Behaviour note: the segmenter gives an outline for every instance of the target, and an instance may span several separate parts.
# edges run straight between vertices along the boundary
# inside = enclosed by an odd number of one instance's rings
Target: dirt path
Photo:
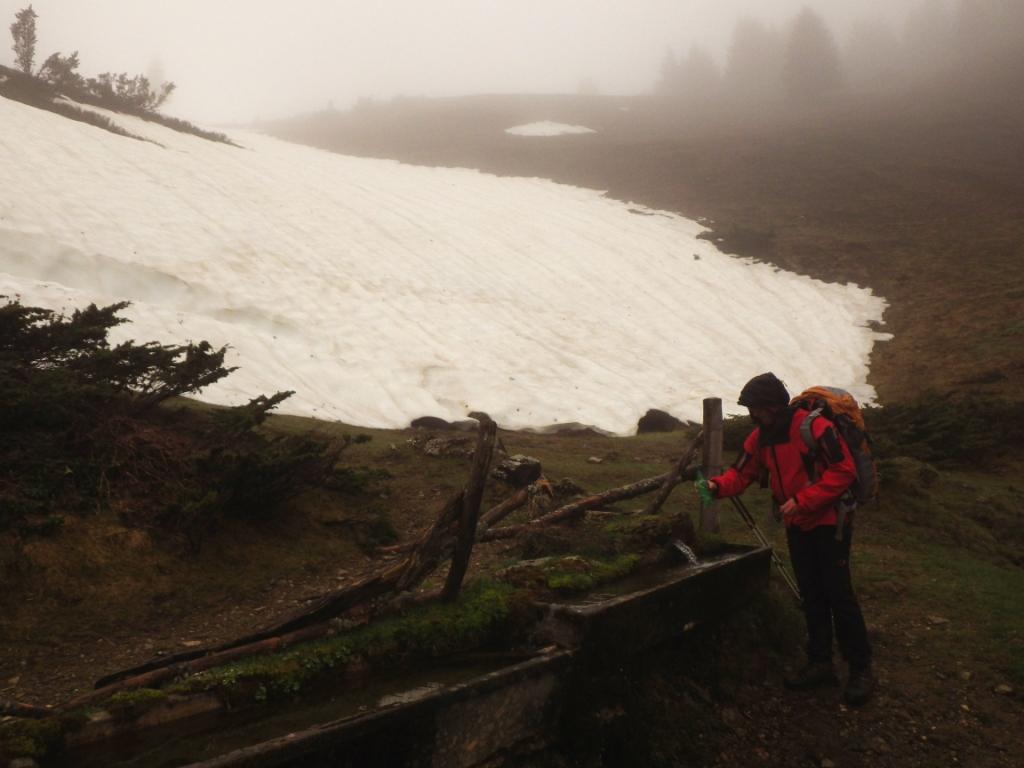
[[[957,659],[925,657],[917,649],[917,636],[932,630],[926,625],[907,626],[896,605],[886,611],[881,604],[866,603],[865,610],[875,617],[872,634],[876,654],[877,694],[867,706],[854,710],[843,705],[839,687],[812,692],[788,692],[781,687],[781,678],[773,674],[768,685],[741,687],[734,703],[719,710],[719,715],[730,731],[724,738],[716,765],[801,766],[852,768],[875,766],[967,766],[1012,768],[1020,765],[1022,706],[1009,696],[995,693],[990,685]]]

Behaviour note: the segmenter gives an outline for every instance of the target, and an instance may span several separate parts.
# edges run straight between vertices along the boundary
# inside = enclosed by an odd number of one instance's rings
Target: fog
[[[31,4],[38,15],[36,67],[51,53],[79,51],[82,75],[124,71],[174,81],[179,87],[164,111],[208,124],[246,122],[332,107],[343,109],[362,98],[387,99],[397,95],[432,96],[511,92],[524,93],[576,92],[582,88],[616,94],[649,93],[657,84],[667,54],[683,57],[697,44],[720,69],[725,66],[736,22],[747,17],[774,29],[790,23],[804,6],[819,14],[839,41],[877,27],[902,36],[907,16],[922,0],[717,0],[428,0],[294,0],[288,4],[260,0],[38,0]],[[8,26],[26,0],[0,0],[0,16]],[[7,35],[0,62],[12,66],[15,58]]]

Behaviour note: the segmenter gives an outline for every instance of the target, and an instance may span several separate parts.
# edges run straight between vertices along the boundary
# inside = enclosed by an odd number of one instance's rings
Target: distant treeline
[[[912,87],[944,76],[952,84],[974,82],[989,75],[1014,68],[1019,72],[1024,41],[1024,2],[1019,0],[927,0],[911,10],[900,30],[877,20],[855,24],[839,42],[819,15],[807,7],[785,24],[777,26],[746,17],[737,22],[722,66],[701,45],[694,44],[684,56],[668,50],[654,91],[666,101],[709,107],[761,107],[777,104],[801,106],[842,94]]]

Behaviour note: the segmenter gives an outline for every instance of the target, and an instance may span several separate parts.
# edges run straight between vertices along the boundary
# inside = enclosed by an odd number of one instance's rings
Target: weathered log
[[[702,445],[703,431],[698,433],[688,449],[669,473],[656,496],[644,511],[644,514],[651,515],[657,513],[679,481],[682,474],[696,456]]]
[[[479,534],[478,541],[485,542],[516,537],[524,533],[571,520],[583,515],[586,511],[622,500],[639,496],[659,488],[669,479],[672,472],[613,489],[575,501],[549,513],[545,516],[521,525],[491,528]]]
[[[461,513],[455,547],[442,596],[443,600],[450,601],[457,597],[468,566],[471,553],[475,540],[481,503],[488,472],[494,450],[497,426],[486,414],[479,414],[480,424],[471,473],[463,494]]]
[[[48,708],[0,698],[0,716],[6,716],[30,719],[42,719],[50,716],[54,710]]]
[[[198,658],[203,658],[242,646],[247,646],[282,634],[305,624],[314,623],[318,619],[330,618],[352,607],[385,594],[392,588],[404,565],[404,561],[381,574],[374,574],[342,589],[321,597],[311,608],[307,607],[288,615],[276,624],[251,634],[236,638],[225,643],[197,648],[151,660],[143,664],[102,677],[95,684],[96,689],[104,688],[116,681],[148,672],[182,664]]]
[[[490,527],[499,522],[513,512],[525,505],[529,499],[529,488],[522,488],[480,516],[478,522],[478,532]],[[419,543],[419,539],[413,539],[398,544],[377,548],[376,553],[380,555],[387,555],[402,554],[413,551]],[[449,527],[449,533],[452,537],[456,536],[458,528],[457,523]]]
[[[282,650],[298,643],[326,636],[331,630],[330,624],[325,622],[289,633],[238,646],[192,659],[150,669],[143,673],[122,678],[73,699],[62,705],[60,710],[69,710],[102,700],[122,691],[148,687],[156,687],[179,676],[196,673],[259,653],[266,653]]]
[[[521,488],[512,495],[496,506],[492,508],[480,517],[478,524],[478,531],[481,532],[501,521],[510,514],[525,505],[529,499],[530,494],[529,487]]]
[[[434,525],[420,538],[414,551],[403,565],[403,570],[396,584],[396,591],[402,591],[410,588],[427,574],[436,568],[442,557],[445,542],[450,540],[449,529],[458,519],[463,507],[464,490],[460,490],[452,496]]]

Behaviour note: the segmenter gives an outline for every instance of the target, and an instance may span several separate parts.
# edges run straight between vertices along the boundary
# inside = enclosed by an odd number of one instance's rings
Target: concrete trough
[[[567,700],[581,675],[592,679],[609,661],[638,654],[676,638],[698,624],[717,620],[768,584],[771,551],[764,549],[734,548],[697,565],[684,565],[634,576],[576,600],[549,604],[535,631],[536,645],[549,647],[530,656],[496,658],[485,664],[455,664],[420,671],[350,695],[340,693],[337,704],[299,704],[237,726],[225,721],[205,734],[173,736],[150,744],[140,753],[126,754],[123,738],[75,745],[66,765],[76,765],[76,753],[92,765],[212,768],[261,768],[275,766],[360,766],[375,765],[456,768],[499,764],[503,756],[528,753],[557,741]]]

